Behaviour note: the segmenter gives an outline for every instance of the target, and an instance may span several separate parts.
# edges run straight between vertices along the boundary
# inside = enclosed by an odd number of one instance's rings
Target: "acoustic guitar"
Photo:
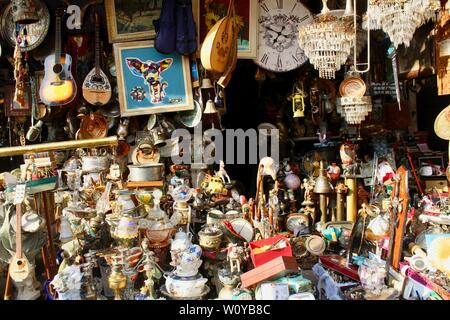
[[[25,184],[16,185],[16,189],[14,203],[16,206],[16,250],[15,254],[12,258],[9,265],[9,274],[12,279],[17,282],[21,282],[28,278],[31,272],[31,268],[28,260],[22,251],[22,204],[25,198],[26,186]]]
[[[90,72],[85,79],[82,88],[83,96],[88,103],[97,106],[102,106],[106,104],[110,101],[112,93],[111,85],[105,73],[101,70],[100,65],[100,25],[98,13],[96,11],[95,16],[95,66]]]
[[[40,93],[41,101],[47,105],[52,106],[66,105],[73,101],[77,93],[77,87],[71,71],[72,59],[70,55],[61,53],[61,21],[65,10],[58,8],[56,11],[56,28],[55,51],[55,55],[49,55],[45,60],[45,75],[40,88]]]
[[[233,35],[234,23],[233,19],[234,5],[234,0],[230,0],[230,2],[227,15],[216,23],[206,36],[201,49],[200,56],[202,64],[206,70],[219,73],[223,73],[227,69],[230,57],[230,54],[233,47],[233,43],[235,39]]]

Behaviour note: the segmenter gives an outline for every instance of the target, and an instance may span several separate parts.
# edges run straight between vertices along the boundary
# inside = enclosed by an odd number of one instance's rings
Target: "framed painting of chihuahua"
[[[118,43],[114,44],[114,53],[117,69],[117,76],[119,95],[119,99],[122,117],[138,116],[141,115],[193,110],[194,106],[191,75],[189,58],[180,55],[176,53],[167,55],[159,53],[154,47],[154,41],[139,41],[137,42]]]

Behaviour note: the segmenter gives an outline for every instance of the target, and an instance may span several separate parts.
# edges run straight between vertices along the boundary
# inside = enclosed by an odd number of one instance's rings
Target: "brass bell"
[[[39,18],[37,12],[37,8],[33,0],[12,0],[12,11],[13,19],[15,23],[24,24],[32,24],[38,22]]]
[[[202,89],[214,89],[214,86],[213,86],[210,78],[204,78],[202,82],[201,90]]]
[[[333,189],[328,178],[326,174],[326,170],[324,169],[324,165],[323,161],[321,161],[320,166],[320,172],[318,177],[316,178],[314,191],[313,192],[317,194],[331,194],[333,191]]]

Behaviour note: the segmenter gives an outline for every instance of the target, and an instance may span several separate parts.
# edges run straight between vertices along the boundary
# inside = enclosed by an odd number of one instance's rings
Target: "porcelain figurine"
[[[229,184],[231,183],[231,179],[230,178],[225,170],[225,163],[222,161],[220,161],[220,169],[215,174],[216,176],[221,178],[224,184]]]
[[[341,146],[340,151],[340,155],[342,162],[343,166],[347,166],[352,165],[355,161],[356,155],[355,146],[352,142],[348,141],[345,141]]]
[[[144,286],[141,289],[141,294],[144,294],[154,300],[156,297],[154,290],[154,279],[159,280],[162,276],[161,272],[157,265],[158,259],[153,251],[150,250],[149,246],[149,242],[146,238],[142,242],[142,248],[144,256],[144,268],[146,279],[144,282]]]
[[[341,170],[339,166],[335,163],[332,163],[332,165],[328,166],[327,170],[327,174],[333,183],[335,183],[339,180],[341,172]]]
[[[231,273],[240,273],[241,271],[241,265],[248,257],[246,250],[246,248],[233,243],[230,243],[225,250],[227,253],[227,261],[228,261],[230,265],[230,269]]]

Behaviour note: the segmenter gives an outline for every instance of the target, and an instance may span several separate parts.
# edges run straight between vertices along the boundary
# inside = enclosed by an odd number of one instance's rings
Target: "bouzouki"
[[[28,278],[31,272],[31,268],[28,260],[22,251],[22,204],[24,200],[25,196],[26,184],[18,184],[16,188],[14,203],[16,206],[16,250],[15,254],[12,258],[9,265],[9,274],[12,279],[17,282],[21,282]]]
[[[112,93],[111,86],[107,76],[103,71],[100,66],[100,26],[99,17],[97,12],[95,12],[95,66],[90,72],[85,79],[82,88],[83,96],[88,103],[97,106],[102,106],[106,104],[110,101]]]
[[[40,88],[40,96],[43,103],[50,106],[66,105],[73,101],[77,93],[77,87],[71,71],[72,59],[70,55],[61,53],[61,22],[64,9],[56,9],[56,28],[55,51],[55,55],[49,55],[45,60],[45,75]]]
[[[230,55],[233,45],[234,40],[233,33],[233,27],[234,25],[233,16],[234,0],[230,0],[230,2],[227,15],[216,23],[206,36],[201,49],[200,55],[202,64],[206,70],[221,73],[225,72],[229,63]]]
[[[227,67],[224,74],[220,78],[217,83],[220,86],[225,89],[228,85],[236,68],[238,57],[238,47],[237,43],[238,39],[238,32],[236,24],[233,22],[232,25],[232,37],[231,48],[229,54],[229,58],[228,62]],[[232,8],[231,16],[234,22],[235,15],[235,8],[233,4]]]

